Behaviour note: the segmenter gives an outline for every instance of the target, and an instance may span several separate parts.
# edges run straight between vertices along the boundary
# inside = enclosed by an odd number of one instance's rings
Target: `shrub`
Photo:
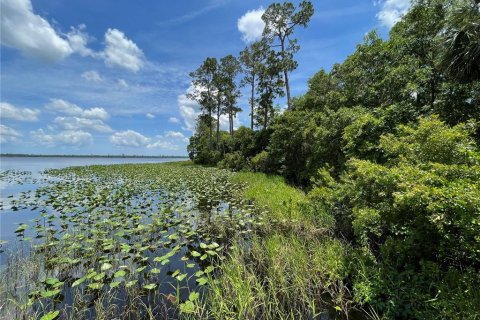
[[[233,171],[240,171],[248,168],[249,167],[247,159],[243,156],[241,152],[237,151],[234,151],[236,152],[226,154],[224,159],[219,162],[218,165],[220,168],[229,169]]]

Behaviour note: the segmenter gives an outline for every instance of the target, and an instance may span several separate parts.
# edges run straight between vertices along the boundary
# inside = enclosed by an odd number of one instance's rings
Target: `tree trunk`
[[[210,128],[209,141],[210,149],[212,149],[213,145],[213,133],[212,116],[212,111],[209,107],[209,130]]]
[[[287,109],[291,109],[291,101],[290,90],[289,83],[288,74],[287,70],[284,70],[285,85],[287,97]]]
[[[251,92],[251,101],[250,99],[251,107],[251,115],[250,113],[251,119],[251,130],[255,129],[254,128],[254,93],[255,81],[255,77],[256,76],[252,75]]]
[[[217,150],[219,150],[219,146],[220,132],[219,133],[220,129],[220,103],[218,103],[217,108],[217,115],[216,136]]]
[[[287,109],[290,109],[291,107],[291,102],[290,89],[289,84],[288,73],[287,69],[284,69],[284,75],[285,85],[287,97]],[[285,51],[284,44],[285,39],[281,39],[281,45],[282,57],[283,59],[285,55]]]

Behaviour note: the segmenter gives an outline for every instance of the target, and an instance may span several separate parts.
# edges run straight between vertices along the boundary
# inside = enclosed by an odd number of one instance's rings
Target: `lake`
[[[17,180],[11,181],[2,176],[0,180],[0,202],[2,202],[4,210],[0,211],[0,239],[9,241],[16,238],[14,233],[19,223],[27,221],[34,218],[37,218],[38,214],[29,210],[21,210],[13,212],[9,207],[9,196],[18,196],[20,193],[36,189],[40,185],[46,184],[42,179],[42,172],[48,169],[57,169],[75,166],[100,165],[135,163],[161,163],[179,161],[185,161],[185,158],[114,158],[86,157],[0,157],[0,171],[13,170],[25,173],[19,178],[24,181],[20,184]],[[0,266],[2,260],[0,254]]]

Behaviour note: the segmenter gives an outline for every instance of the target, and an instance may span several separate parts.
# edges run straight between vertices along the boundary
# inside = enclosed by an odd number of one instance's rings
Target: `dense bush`
[[[397,134],[387,134],[380,137],[379,151],[386,155],[387,161],[383,164],[352,158],[347,163],[347,168],[338,181],[330,177],[328,171],[322,170],[315,181],[316,186],[311,193],[311,200],[334,214],[337,222],[337,233],[346,237],[366,254],[370,261],[363,274],[357,274],[358,280],[354,285],[358,291],[357,298],[365,302],[373,303],[385,313],[396,318],[420,317],[420,309],[430,310],[429,318],[436,308],[420,303],[409,305],[408,301],[421,298],[425,300],[438,299],[444,309],[451,301],[453,307],[445,311],[453,314],[455,306],[466,303],[463,299],[479,298],[480,291],[472,283],[479,283],[477,275],[464,287],[474,291],[454,297],[441,293],[441,288],[458,292],[463,284],[436,282],[430,274],[433,267],[438,277],[463,277],[465,272],[475,274],[480,268],[480,160],[477,147],[469,134],[472,130],[463,125],[458,125],[452,128],[434,117],[420,119],[418,125],[399,126]],[[403,296],[398,296],[399,289],[403,291]]]

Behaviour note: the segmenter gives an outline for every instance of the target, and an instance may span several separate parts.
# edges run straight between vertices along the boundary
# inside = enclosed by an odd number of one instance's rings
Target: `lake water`
[[[23,192],[34,190],[45,183],[41,181],[43,176],[41,173],[47,169],[57,169],[74,166],[99,165],[134,163],[160,163],[178,161],[185,161],[185,158],[125,158],[71,157],[0,157],[0,171],[13,170],[24,173],[16,180],[6,179],[3,175],[0,179],[0,200],[3,205],[3,210],[0,210],[0,239],[9,241],[16,238],[14,232],[20,223],[36,218],[38,214],[27,210],[12,211],[9,204],[12,195],[16,197]],[[18,183],[20,179],[23,183]]]

